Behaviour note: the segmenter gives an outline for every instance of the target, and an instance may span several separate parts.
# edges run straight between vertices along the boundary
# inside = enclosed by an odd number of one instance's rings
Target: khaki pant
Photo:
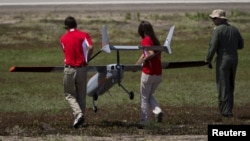
[[[65,97],[70,106],[73,111],[73,114],[75,118],[79,113],[85,114],[86,102],[86,97],[87,73],[87,67],[80,67],[78,68],[65,68],[64,71],[64,76],[63,80]]]
[[[158,87],[162,80],[162,76],[160,75],[149,75],[142,72],[141,79],[140,97],[141,103],[141,111],[140,120],[140,124],[146,124],[147,122],[150,118],[150,110],[152,110],[152,111],[155,115],[161,113],[159,112],[163,112],[162,111],[159,105],[155,99],[153,95],[157,87]]]

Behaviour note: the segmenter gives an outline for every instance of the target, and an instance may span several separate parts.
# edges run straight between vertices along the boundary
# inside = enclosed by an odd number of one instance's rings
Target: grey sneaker
[[[82,113],[81,113],[79,114],[78,114],[74,121],[73,126],[74,128],[78,128],[84,121],[84,118]]]
[[[162,122],[163,118],[163,113],[161,112],[155,116],[156,118],[156,122]]]

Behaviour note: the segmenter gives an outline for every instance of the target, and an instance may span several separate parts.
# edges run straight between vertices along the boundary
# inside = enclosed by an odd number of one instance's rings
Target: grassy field
[[[108,93],[98,98],[97,105],[99,110],[96,114],[92,110],[92,98],[88,97],[86,129],[74,131],[71,127],[72,118],[70,109],[64,98],[62,80],[63,73],[10,73],[9,68],[14,65],[17,66],[63,66],[63,54],[58,42],[60,35],[64,33],[63,21],[67,14],[58,12],[50,12],[38,13],[24,12],[1,16],[0,31],[0,91],[0,135],[34,135],[75,133],[79,134],[88,135],[106,136],[112,133],[137,134],[141,134],[141,131],[137,130],[135,126],[139,119],[139,90],[140,72],[129,72],[125,73],[125,77],[122,81],[124,86],[135,93],[135,100],[130,100],[124,91],[116,84]],[[236,26],[240,30],[245,41],[245,48],[239,52],[239,62],[236,80],[235,97],[235,117],[231,120],[225,120],[220,117],[217,110],[217,94],[215,82],[215,69],[210,69],[203,67],[164,70],[163,75],[164,80],[156,92],[156,97],[160,104],[164,108],[165,118],[163,124],[159,125],[154,123],[142,134],[206,134],[206,125],[215,123],[238,124],[250,124],[250,99],[249,92],[250,76],[249,72],[250,66],[250,50],[248,47],[250,44],[250,13],[236,10],[233,10],[228,13],[229,23]],[[162,55],[162,60],[167,62],[176,61],[193,61],[204,60],[206,55],[211,32],[213,27],[212,23],[208,17],[209,12],[198,12],[160,13],[154,12],[142,13],[138,12],[108,13],[103,12],[90,15],[81,15],[81,13],[73,13],[78,22],[78,27],[90,33],[93,39],[96,53],[101,48],[101,28],[103,24],[107,25],[111,44],[118,45],[139,45],[140,39],[137,30],[140,20],[149,20],[153,25],[157,35],[162,43],[165,39],[171,24],[176,26],[172,42],[172,48],[173,54],[169,55],[165,54]],[[93,60],[89,65],[103,65],[111,63],[116,63],[116,53],[107,54],[102,53]],[[120,52],[122,64],[133,64],[138,58],[141,52],[139,51],[125,51]],[[53,130],[46,130],[42,128],[45,123],[53,127]],[[94,74],[89,73],[89,77]]]

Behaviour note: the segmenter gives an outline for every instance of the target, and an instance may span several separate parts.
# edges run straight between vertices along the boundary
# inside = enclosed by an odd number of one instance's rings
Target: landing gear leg
[[[93,110],[96,114],[97,110],[98,110],[96,104],[95,106],[95,102],[98,98],[98,96],[99,95],[95,94],[93,96]]]
[[[134,98],[134,93],[132,91],[130,92],[121,84],[119,84],[120,88],[121,86],[123,90],[128,94],[130,99],[133,100]]]

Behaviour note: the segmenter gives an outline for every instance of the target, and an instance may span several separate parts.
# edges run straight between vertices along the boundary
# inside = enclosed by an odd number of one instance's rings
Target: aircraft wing
[[[11,72],[62,72],[64,68],[63,66],[52,66],[54,67],[50,66],[45,66],[41,67],[35,66],[13,66],[8,70]]]
[[[129,46],[115,45],[111,45],[109,46],[111,50],[139,50],[139,47],[137,46]]]
[[[170,69],[181,68],[196,67],[204,66],[208,64],[209,63],[207,63],[204,61],[184,61],[182,62],[163,62],[162,64],[162,68],[165,69]],[[127,65],[122,65],[124,66],[124,70],[127,71],[133,71],[131,72],[141,71],[142,67],[141,65],[129,64]]]
[[[169,54],[170,54],[168,50],[167,46],[153,46],[147,47],[143,46],[139,46],[139,49],[146,50],[151,50],[160,51],[164,51]]]
[[[128,46],[114,45],[110,45],[110,49],[113,50],[150,50],[163,51],[168,52],[167,47],[165,46]]]
[[[194,67],[204,66],[208,64],[207,62],[203,61],[184,61],[182,62],[163,62],[162,64],[162,68],[165,69],[181,68]]]
[[[88,68],[88,72],[102,72],[107,70],[107,66],[105,65],[96,65],[94,66],[90,65],[92,66],[87,66]]]
[[[163,62],[162,64],[162,68],[165,69],[170,69],[181,68],[196,67],[204,66],[208,64],[209,63],[207,63],[204,61],[184,61],[182,62]],[[141,71],[142,67],[141,65],[129,64],[131,65],[127,64],[129,65],[122,65],[124,66],[124,70],[127,71],[133,71],[133,72],[137,71]]]
[[[133,71],[131,72],[141,71],[142,67],[141,65],[129,64],[123,65],[124,67],[124,71]]]
[[[11,72],[63,72],[64,68],[64,66],[13,66],[8,70]],[[163,62],[162,64],[162,68],[165,69],[183,68],[194,67],[204,66],[208,64],[204,61],[185,61],[181,62]],[[107,70],[107,65],[98,65],[94,66],[87,66],[88,70],[86,71],[91,72],[102,72]],[[133,71],[131,72],[141,71],[142,67],[141,65],[129,64],[125,64],[127,65],[121,65],[124,67],[124,71]]]
[[[64,68],[64,66],[13,66],[8,70],[11,72],[63,72]],[[99,66],[87,66],[88,72],[100,72],[104,70],[106,70],[106,65],[101,65]]]

